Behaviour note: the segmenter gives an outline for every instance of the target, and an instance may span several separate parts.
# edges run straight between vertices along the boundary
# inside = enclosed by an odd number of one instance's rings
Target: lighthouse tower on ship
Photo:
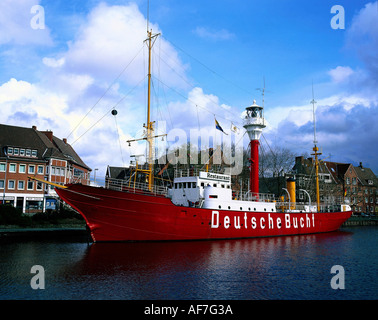
[[[254,197],[258,200],[259,186],[259,140],[262,133],[262,129],[266,127],[265,121],[263,113],[263,107],[257,105],[255,99],[252,105],[246,108],[246,116],[244,120],[244,127],[248,133],[250,140],[250,150],[251,154],[250,161],[250,191]]]

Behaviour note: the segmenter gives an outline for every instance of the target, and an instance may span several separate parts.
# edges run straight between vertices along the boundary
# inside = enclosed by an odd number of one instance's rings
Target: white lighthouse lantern
[[[262,129],[266,127],[265,120],[263,114],[263,107],[259,106],[256,104],[256,100],[254,100],[252,105],[246,108],[246,116],[244,120],[244,128],[247,130],[249,137],[251,141],[255,140],[259,140],[262,133]]]

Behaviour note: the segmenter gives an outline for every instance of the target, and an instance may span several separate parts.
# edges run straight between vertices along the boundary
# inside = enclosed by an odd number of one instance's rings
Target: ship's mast
[[[314,94],[313,85],[312,87],[312,96],[313,98],[311,102],[313,106],[313,112],[314,132],[314,145],[313,149],[314,153],[311,155],[314,155],[315,161],[315,170],[316,190],[317,209],[319,213],[320,211],[320,200],[319,181],[319,163],[318,156],[322,154],[318,152],[319,148],[317,147],[316,130],[316,124],[315,109],[315,105],[316,101],[314,99]]]
[[[153,152],[153,140],[154,122],[151,122],[150,115],[151,103],[150,105],[151,97],[151,56],[152,48],[155,42],[157,37],[160,34],[152,34],[152,30],[146,32],[148,37],[145,41],[147,42],[149,56],[148,65],[148,95],[147,116],[147,120],[146,127],[147,131],[148,153],[148,169],[149,173],[148,176],[148,180],[149,190],[151,190],[153,185],[153,163],[154,159]]]
[[[153,189],[154,177],[153,171],[154,165],[154,152],[153,139],[157,137],[166,136],[166,134],[154,135],[154,121],[151,121],[150,113],[151,107],[151,62],[152,48],[157,38],[161,33],[153,34],[151,30],[147,30],[147,38],[144,42],[147,44],[148,50],[148,89],[147,112],[147,123],[143,125],[147,132],[145,137],[137,139],[127,140],[128,143],[136,141],[146,140],[148,144],[148,152],[147,156],[148,170],[141,170],[136,168],[137,171],[143,172],[147,174],[148,184],[148,188],[150,191]]]

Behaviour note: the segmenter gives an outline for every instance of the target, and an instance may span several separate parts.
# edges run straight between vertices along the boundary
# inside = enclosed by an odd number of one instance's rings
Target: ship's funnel
[[[295,183],[295,179],[293,178],[288,178],[286,182],[287,182],[287,189],[290,196],[290,209],[294,210],[296,205],[296,194]]]

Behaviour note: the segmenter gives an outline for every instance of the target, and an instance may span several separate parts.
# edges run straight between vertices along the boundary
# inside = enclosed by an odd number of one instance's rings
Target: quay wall
[[[377,226],[378,224],[378,217],[357,217],[353,216],[347,220],[342,226],[344,227],[345,226]]]

